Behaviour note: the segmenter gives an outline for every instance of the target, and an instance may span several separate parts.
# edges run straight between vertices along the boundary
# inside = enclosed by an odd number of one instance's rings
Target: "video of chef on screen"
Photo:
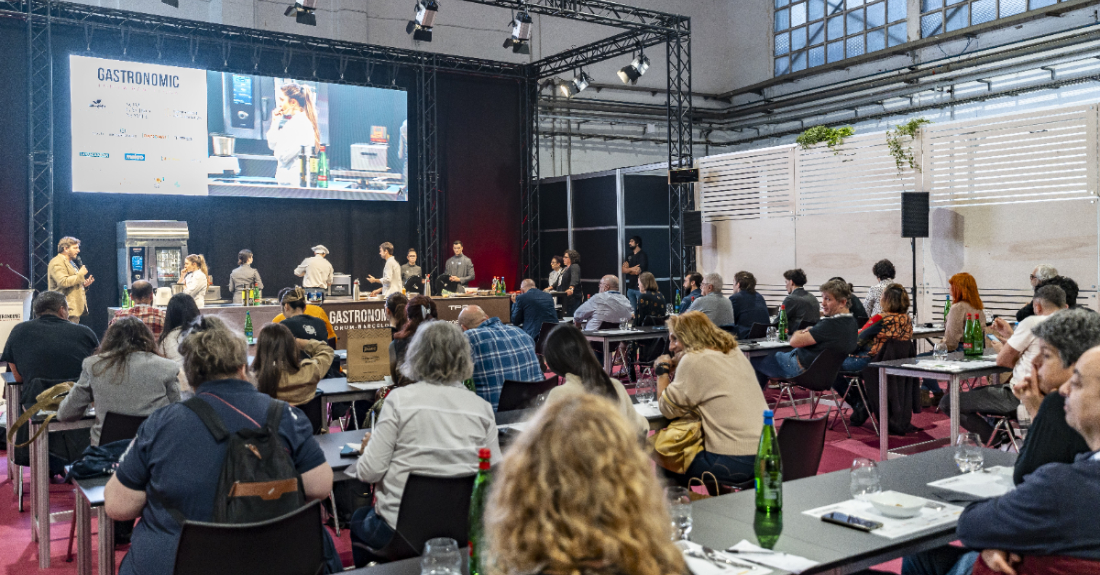
[[[372,88],[102,59],[71,55],[73,191],[251,197],[407,201],[409,150],[406,91]]]

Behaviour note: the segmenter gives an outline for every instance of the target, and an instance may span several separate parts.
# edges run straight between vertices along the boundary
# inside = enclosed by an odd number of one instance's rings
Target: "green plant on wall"
[[[802,149],[808,149],[817,144],[825,141],[834,154],[839,154],[838,146],[843,144],[845,138],[854,135],[855,132],[853,128],[849,126],[838,128],[833,128],[825,126],[814,126],[801,133],[796,139],[796,143],[800,145]]]
[[[925,118],[918,118],[897,126],[895,131],[886,130],[886,138],[890,155],[894,158],[898,172],[898,176],[901,176],[906,166],[920,172],[920,168],[916,163],[911,144],[919,134],[922,125],[933,123]],[[903,144],[903,138],[909,137],[908,145]]]

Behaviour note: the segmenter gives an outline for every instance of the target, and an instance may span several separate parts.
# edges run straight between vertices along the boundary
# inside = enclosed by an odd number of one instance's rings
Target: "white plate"
[[[869,496],[868,500],[877,511],[888,517],[903,518],[910,518],[919,515],[925,503],[924,499],[893,491],[886,491]]]

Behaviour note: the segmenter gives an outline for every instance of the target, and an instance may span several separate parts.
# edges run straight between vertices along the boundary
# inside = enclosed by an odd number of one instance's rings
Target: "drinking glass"
[[[453,539],[444,537],[431,539],[425,543],[425,550],[421,562],[421,575],[461,575],[461,556],[458,550],[457,542]]]
[[[933,358],[938,361],[942,361],[946,360],[948,355],[948,351],[947,346],[942,342],[938,342],[940,343],[936,343],[933,349]]]
[[[984,465],[984,458],[981,452],[981,442],[979,436],[975,433],[962,433],[957,437],[954,459],[957,466],[962,473],[968,473],[982,470]]]
[[[670,303],[669,303],[667,304],[666,305],[666,315],[669,316],[673,315],[673,314],[675,310],[674,304]]]
[[[772,326],[767,328],[766,334],[766,338],[768,342],[778,342],[778,331],[776,327]]]
[[[635,387],[637,400],[641,404],[649,404],[655,400],[656,390],[656,380],[651,377],[644,377],[639,379]]]
[[[672,541],[688,540],[692,527],[692,518],[691,501],[688,488],[682,487],[669,487],[666,492],[667,503],[668,503],[672,529]]]
[[[872,460],[867,458],[855,458],[851,466],[850,477],[850,491],[853,498],[861,501],[866,500],[869,496],[882,491],[880,474],[877,468],[877,464]]]

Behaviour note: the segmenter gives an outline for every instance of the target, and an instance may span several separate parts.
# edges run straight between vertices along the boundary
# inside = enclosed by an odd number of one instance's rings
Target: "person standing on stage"
[[[208,271],[204,256],[200,254],[192,254],[185,257],[184,270],[185,274],[179,283],[184,285],[183,293],[190,294],[195,301],[198,308],[204,308],[206,291],[209,286]]]
[[[384,242],[379,249],[379,255],[385,260],[385,264],[382,278],[378,279],[371,275],[367,275],[367,281],[375,284],[380,283],[382,287],[373,291],[370,295],[375,296],[380,294],[384,297],[400,292],[402,288],[401,275],[401,268],[393,254],[394,247],[392,243],[388,242]]]
[[[81,316],[85,314],[87,306],[84,290],[94,282],[94,277],[90,274],[85,266],[76,264],[80,250],[80,242],[77,238],[65,236],[58,243],[58,255],[51,260],[48,266],[48,290],[62,293],[65,297],[69,312],[68,319],[73,323],[79,323]]]
[[[313,288],[328,289],[332,282],[334,273],[333,266],[326,259],[329,251],[324,245],[317,245],[312,248],[314,256],[306,259],[295,269],[294,274],[299,277],[303,277],[302,284],[304,288]]]
[[[568,317],[572,316],[574,310],[580,305],[583,298],[581,283],[581,270],[579,265],[580,257],[579,253],[575,250],[567,250],[564,254],[564,270],[561,275],[559,290],[565,291],[566,295],[562,300],[562,306],[564,314]]]
[[[451,291],[457,291],[461,288],[465,288],[475,277],[474,267],[471,259],[463,254],[463,243],[459,240],[453,241],[453,250],[455,255],[446,261],[444,270],[445,288]]]
[[[407,255],[407,263],[402,265],[401,266],[401,277],[402,285],[412,277],[417,276],[422,276],[422,270],[420,266],[416,265],[418,256],[416,248],[409,248]],[[426,280],[428,278],[422,278]]]
[[[622,264],[623,282],[627,296],[633,309],[637,308],[640,292],[638,288],[638,277],[642,273],[648,271],[648,259],[646,254],[642,249],[642,239],[638,236],[632,236],[628,243],[628,248],[629,252],[626,259]]]
[[[548,277],[548,287],[543,290],[545,292],[560,291],[560,284],[564,268],[562,256],[554,255],[551,259],[551,270]]]
[[[239,252],[238,257],[239,267],[233,270],[230,275],[229,290],[232,295],[234,303],[243,303],[243,291],[254,286],[260,289],[264,287],[258,271],[250,266],[254,258],[252,250],[244,249]]]

